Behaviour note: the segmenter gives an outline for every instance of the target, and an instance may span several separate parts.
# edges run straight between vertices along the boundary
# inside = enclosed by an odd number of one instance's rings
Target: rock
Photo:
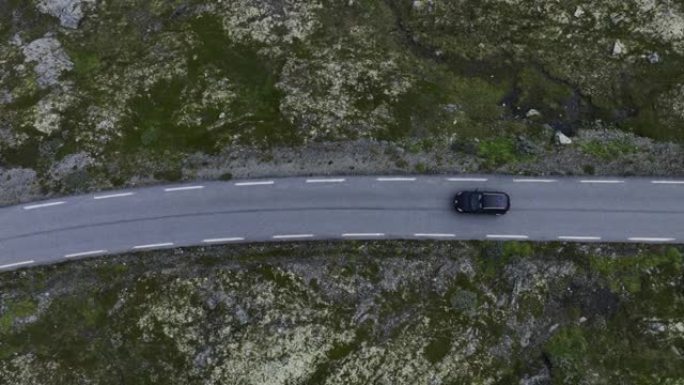
[[[653,333],[657,334],[665,332],[667,330],[666,325],[660,322],[651,322],[648,326],[648,330]]]
[[[95,159],[85,152],[80,152],[67,155],[59,162],[53,165],[49,172],[50,178],[57,180],[65,178],[68,175],[86,168],[94,164],[95,163]]]
[[[16,33],[10,38],[9,43],[14,46],[19,47],[20,47],[23,45],[23,41],[21,37],[18,33]]]
[[[556,142],[561,145],[567,145],[572,144],[572,140],[561,132],[560,131],[556,131],[555,136]]]
[[[554,331],[558,329],[559,326],[560,325],[556,323],[551,326],[550,325],[549,332],[549,333],[553,333]]]
[[[63,49],[59,41],[55,38],[48,34],[44,37],[33,41],[23,48],[23,53],[27,62],[36,62],[34,69],[38,77],[37,81],[39,86],[43,88],[58,84],[59,77],[62,72],[73,69],[73,64]]]
[[[12,94],[7,90],[6,89],[2,89],[1,91],[0,89],[0,105],[4,104],[8,104],[12,103],[14,99]]]
[[[583,16],[585,13],[585,11],[581,8],[583,7],[577,6],[576,11],[575,9],[574,16],[575,18],[579,18]]]
[[[550,124],[546,123],[542,125],[542,127],[547,134],[552,134],[556,131]]]
[[[678,333],[680,333],[684,334],[684,322],[678,322],[671,326],[671,328],[672,330]]]
[[[656,52],[652,52],[647,55],[647,60],[652,64],[656,64],[660,62],[660,55]]]
[[[42,133],[48,135],[57,130],[61,127],[61,123],[64,112],[71,104],[75,100],[70,94],[60,91],[53,92],[47,95],[37,102],[35,106],[32,108],[34,117],[33,124],[33,128]]]
[[[61,26],[73,29],[77,29],[81,20],[84,16],[83,9],[83,4],[87,2],[92,2],[92,0],[39,0],[37,7],[40,12],[59,18]]]
[[[527,119],[528,118],[537,117],[542,115],[538,110],[534,109],[530,109],[526,114]]]
[[[529,139],[521,135],[516,138],[516,151],[521,154],[532,155],[536,154],[540,152],[539,146],[533,142]]]
[[[40,191],[40,187],[36,171],[26,168],[20,168],[4,169],[0,168],[0,191],[2,191],[2,195],[0,195],[0,204],[4,205],[18,202],[16,201],[36,199]]]
[[[529,377],[526,375],[519,381],[519,385],[541,385],[550,384],[551,382],[550,372],[548,367],[544,366],[539,373],[533,376]]]
[[[612,55],[615,56],[620,56],[624,54],[627,52],[625,44],[623,43],[618,39],[619,40],[616,40],[613,46]]]
[[[587,320],[587,318],[583,316],[579,318],[579,322],[580,324],[586,322]]]

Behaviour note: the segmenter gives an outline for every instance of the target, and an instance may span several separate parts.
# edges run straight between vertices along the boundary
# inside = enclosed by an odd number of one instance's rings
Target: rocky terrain
[[[534,174],[598,174],[684,175],[681,141],[684,137],[684,5],[679,1],[652,0],[551,2],[531,0],[361,0],[341,1],[319,0],[124,0],[113,2],[90,0],[4,0],[0,6],[0,205],[50,195],[176,180],[322,173],[495,172]]]
[[[0,274],[0,383],[7,384],[461,384],[684,384],[684,261],[681,248],[664,246],[548,244],[476,242],[352,242],[238,246],[156,252],[68,263]]]
[[[60,194],[170,181],[317,174],[492,172],[537,175],[684,175],[684,3],[680,0],[539,1],[521,0],[0,0],[0,206]],[[682,247],[471,242],[348,242],[201,248],[93,259],[0,274],[0,384],[502,384],[641,384],[684,385],[684,264]]]

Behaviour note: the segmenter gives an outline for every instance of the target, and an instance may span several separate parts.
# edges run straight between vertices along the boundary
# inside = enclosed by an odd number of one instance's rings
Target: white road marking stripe
[[[565,240],[600,240],[601,238],[602,237],[594,236],[558,236],[558,239]]]
[[[345,182],[346,179],[342,178],[338,178],[340,179],[308,179],[307,178],[306,183],[340,183]]]
[[[0,269],[4,269],[13,267],[31,264],[35,263],[34,262],[33,260],[27,260],[29,261],[25,261],[14,263],[4,265],[0,265]]]
[[[173,246],[173,243],[171,242],[165,242],[167,243],[147,244],[134,246],[133,249],[142,249],[157,248],[164,247]]]
[[[276,182],[272,181],[257,181],[255,182],[241,182],[235,183],[235,186],[251,186],[268,185],[272,185]]]
[[[625,182],[621,180],[580,180],[580,183],[587,183],[606,184],[620,184]]]
[[[457,177],[453,178],[447,178],[448,181],[470,182],[485,182],[489,180],[486,178],[476,178],[472,177],[470,178],[466,177],[458,178],[460,177]]]
[[[554,179],[553,179],[513,179],[513,182],[520,183],[553,183],[558,181]]]
[[[527,239],[530,238],[526,235],[517,235],[497,234],[488,234],[487,233],[486,238],[492,238],[511,239]]]
[[[417,179],[414,177],[380,177],[375,180],[382,182],[391,182],[410,181],[414,181]]]
[[[271,238],[276,239],[287,239],[306,238],[311,238],[315,235],[311,234],[285,234],[283,235],[275,235]]]
[[[673,241],[676,239],[674,238],[669,238],[649,237],[632,237],[628,238],[629,241],[644,242],[666,242]]]
[[[417,237],[429,237],[446,238],[455,237],[455,234],[441,233],[415,233],[414,236]]]
[[[53,202],[40,204],[28,205],[23,207],[24,210],[30,210],[55,206],[64,204],[67,202],[63,201],[56,201],[58,202]]]
[[[118,198],[122,197],[126,197],[134,195],[134,193],[132,192],[128,192],[124,193],[119,193],[115,194],[105,195],[94,196],[93,199],[97,200],[104,199]]]
[[[88,256],[102,254],[107,252],[107,250],[94,250],[92,251],[81,252],[77,253],[69,254],[64,255],[64,258],[70,258]]]
[[[202,189],[206,186],[199,185],[195,185],[197,186],[185,186],[181,187],[165,188],[164,191],[167,192],[185,191],[190,190],[195,190]]]
[[[344,233],[343,232],[342,237],[381,237],[386,235],[383,233]]]
[[[653,184],[674,184],[678,185],[680,184],[684,184],[684,181],[674,180],[654,180],[650,182]]]
[[[240,237],[229,237],[225,238],[214,238],[204,239],[203,242],[206,243],[220,243],[233,242],[242,241],[246,238]]]

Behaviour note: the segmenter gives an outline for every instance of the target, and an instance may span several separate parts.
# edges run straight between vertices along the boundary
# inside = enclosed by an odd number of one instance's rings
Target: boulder
[[[526,116],[527,118],[538,117],[542,115],[538,110],[534,109],[531,109],[527,111]]]
[[[60,22],[60,25],[66,28],[77,29],[84,15],[83,10],[83,3],[89,2],[93,0],[40,0],[37,5],[38,10],[43,13],[59,18]]]
[[[614,43],[612,53],[613,56],[620,56],[626,53],[627,52],[625,44],[620,41],[621,40],[616,40]]]
[[[652,52],[647,55],[647,60],[652,64],[656,64],[660,62],[660,55],[656,52]]]
[[[572,140],[560,131],[556,131],[555,136],[556,142],[561,145],[567,145],[572,144]]]
[[[57,39],[48,34],[44,37],[35,40],[23,47],[23,53],[27,62],[36,62],[34,69],[38,77],[37,82],[41,88],[46,88],[58,84],[59,77],[62,72],[72,70],[73,64]]]

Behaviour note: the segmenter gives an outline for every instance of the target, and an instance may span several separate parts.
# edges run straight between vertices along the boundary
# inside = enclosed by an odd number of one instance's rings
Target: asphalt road
[[[327,239],[441,239],[480,240],[484,239],[555,240],[590,242],[641,242],[684,243],[684,180],[672,180],[637,178],[529,178],[506,176],[458,176],[292,178],[202,183],[173,186],[160,186],[69,197],[36,203],[0,208],[0,271],[68,259],[141,250],[237,242],[283,241]],[[500,217],[459,215],[451,207],[451,198],[456,191],[474,188],[506,191],[511,197],[511,211]]]

